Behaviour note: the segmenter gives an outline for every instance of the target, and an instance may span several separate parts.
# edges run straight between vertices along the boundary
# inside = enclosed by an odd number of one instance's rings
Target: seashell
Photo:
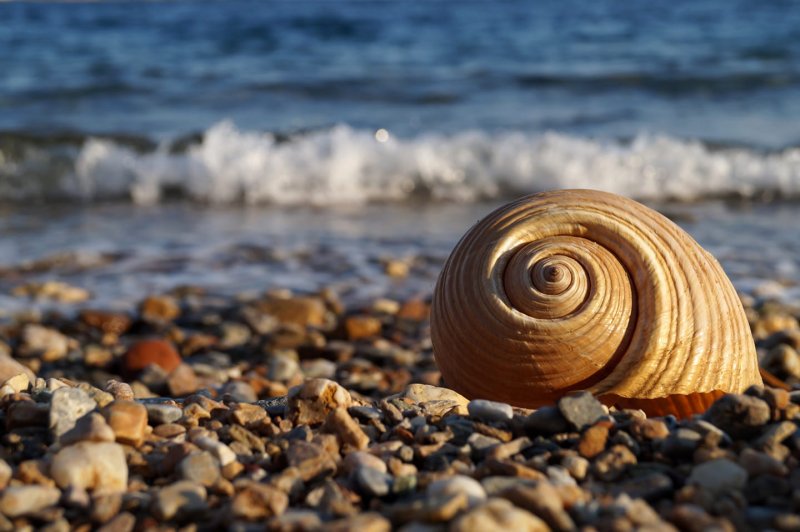
[[[741,302],[718,262],[684,231],[662,215],[628,198],[593,190],[562,190],[527,196],[494,211],[468,231],[453,250],[438,279],[431,310],[431,329],[434,353],[446,385],[469,398],[483,398],[535,409],[573,390],[589,390],[606,404],[626,408],[641,408],[650,415],[674,414],[682,418],[704,410],[723,393],[737,393],[761,381],[753,339]]]

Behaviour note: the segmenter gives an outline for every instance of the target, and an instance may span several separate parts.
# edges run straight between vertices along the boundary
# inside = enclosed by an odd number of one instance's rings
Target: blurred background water
[[[460,234],[500,201],[525,193],[564,187],[600,188],[650,202],[671,214],[720,260],[741,290],[800,300],[800,208],[800,13],[800,5],[789,1],[679,1],[666,4],[511,0],[500,3],[437,1],[212,2],[0,3],[0,291],[7,293],[21,283],[58,277],[86,287],[94,296],[86,305],[125,305],[147,293],[182,284],[204,284],[226,293],[285,285],[303,291],[334,284],[357,300],[378,295],[427,295],[442,261]],[[383,264],[398,257],[413,267],[405,281],[385,277]],[[30,306],[32,302],[5,294],[0,300],[6,312]]]

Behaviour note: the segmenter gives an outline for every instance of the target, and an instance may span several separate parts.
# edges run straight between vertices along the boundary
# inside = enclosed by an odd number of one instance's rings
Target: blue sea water
[[[0,286],[55,276],[93,287],[104,302],[191,281],[241,290],[224,272],[236,266],[247,286],[319,286],[349,273],[352,282],[391,291],[379,265],[386,256],[418,257],[422,285],[406,286],[404,293],[429,290],[443,256],[461,232],[496,203],[521,194],[552,188],[598,188],[692,211],[683,225],[705,245],[715,250],[742,290],[776,278],[788,288],[800,281],[800,252],[793,232],[800,215],[794,203],[745,211],[726,208],[718,199],[800,199],[800,4],[791,1],[679,0],[667,3],[599,1],[308,1],[171,1],[167,2],[0,3],[0,265]],[[331,271],[314,263],[249,263],[239,247],[256,246],[291,255],[296,246],[342,248],[350,259],[322,254],[335,264]],[[106,253],[118,258],[95,268],[74,266]],[[54,268],[39,267],[41,258],[56,257]],[[421,230],[419,215],[439,229]]]

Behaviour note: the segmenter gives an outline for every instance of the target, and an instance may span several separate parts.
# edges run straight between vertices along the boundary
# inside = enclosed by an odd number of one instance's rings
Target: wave
[[[389,132],[355,129],[346,125],[289,136],[240,130],[230,122],[221,122],[199,135],[156,144],[136,137],[74,137],[14,140],[0,135],[0,201],[98,201],[123,200],[145,205],[175,198],[211,204],[329,205],[422,200],[466,202],[509,197],[548,189],[565,188],[595,188],[646,200],[694,201],[714,197],[769,198],[800,198],[800,148],[792,147],[770,153],[743,146],[719,146],[658,134],[642,134],[630,140],[601,140],[556,133],[534,133],[468,131],[452,135],[426,134],[411,138],[395,138]]]

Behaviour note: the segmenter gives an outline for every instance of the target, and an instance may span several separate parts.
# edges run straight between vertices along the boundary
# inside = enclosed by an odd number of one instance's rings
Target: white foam
[[[393,137],[377,139],[374,132],[339,126],[279,143],[272,134],[238,130],[231,122],[221,122],[205,132],[202,141],[180,154],[170,154],[166,146],[142,155],[107,140],[87,140],[76,159],[74,174],[61,181],[64,194],[91,200],[126,197],[138,204],[158,203],[169,189],[194,200],[214,204],[231,202],[320,205],[396,201],[422,196],[438,200],[463,202],[516,195],[555,188],[595,188],[639,198],[691,200],[729,194],[750,197],[766,192],[800,198],[800,147],[767,154],[744,148],[711,150],[702,143],[660,135],[643,134],[629,142],[603,141],[555,133],[529,134],[514,132],[498,134],[471,131],[449,136],[428,134],[408,139]]]

